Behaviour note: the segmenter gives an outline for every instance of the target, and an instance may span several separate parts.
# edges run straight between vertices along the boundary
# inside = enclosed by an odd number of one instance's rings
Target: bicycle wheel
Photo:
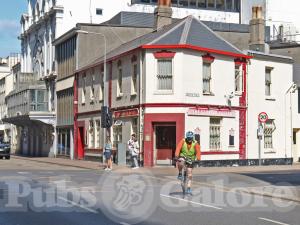
[[[186,193],[187,178],[187,172],[185,169],[183,175],[182,179],[181,184],[183,195],[184,198]]]

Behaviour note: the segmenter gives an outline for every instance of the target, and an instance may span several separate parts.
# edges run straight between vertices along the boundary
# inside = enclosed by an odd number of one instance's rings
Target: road
[[[99,225],[122,224],[167,225],[271,225],[279,224],[284,225],[300,225],[300,203],[299,199],[300,171],[294,170],[263,172],[239,173],[211,173],[207,174],[197,173],[193,178],[193,195],[183,198],[180,186],[174,174],[158,173],[153,174],[150,170],[145,169],[133,170],[118,170],[110,172],[69,167],[29,161],[25,159],[0,160],[0,225]],[[280,194],[284,193],[289,199],[267,197],[260,194],[267,192]]]

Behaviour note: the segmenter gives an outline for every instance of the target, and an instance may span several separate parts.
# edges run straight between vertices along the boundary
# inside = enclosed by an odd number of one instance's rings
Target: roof
[[[235,57],[242,57],[249,58],[244,53],[218,35],[208,27],[199,20],[193,16],[189,16],[185,18],[177,21],[160,29],[144,35],[133,40],[129,42],[125,43],[106,54],[106,58],[109,60],[125,53],[133,50],[139,48],[160,48],[164,49],[169,48],[185,48],[203,51],[220,54],[229,55]],[[90,66],[100,64],[105,59],[102,57],[93,62]],[[85,67],[80,70],[86,69]]]
[[[293,63],[294,61],[292,57],[280,55],[267,53],[256,51],[251,50],[247,50],[248,55],[253,56],[255,57],[253,58],[259,58],[265,60],[270,60],[280,62],[289,63]]]

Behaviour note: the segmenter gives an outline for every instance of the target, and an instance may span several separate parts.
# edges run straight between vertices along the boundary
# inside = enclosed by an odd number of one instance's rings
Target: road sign
[[[259,112],[258,118],[259,122],[264,123],[268,120],[268,116],[267,113],[263,112],[261,112],[260,114]]]

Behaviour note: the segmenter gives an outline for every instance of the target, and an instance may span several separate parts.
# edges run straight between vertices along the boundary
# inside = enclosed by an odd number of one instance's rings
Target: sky
[[[19,35],[21,30],[20,23],[20,19],[22,14],[27,12],[27,0],[0,0],[2,3],[0,9],[0,57],[7,57],[11,53],[20,53],[21,49],[20,42],[17,38]]]

